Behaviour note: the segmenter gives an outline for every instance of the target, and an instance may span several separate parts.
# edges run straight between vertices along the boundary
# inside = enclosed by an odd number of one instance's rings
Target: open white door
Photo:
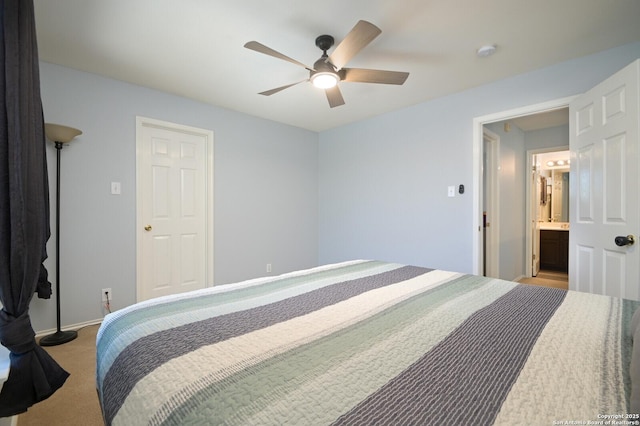
[[[634,244],[624,238],[630,235],[637,236],[640,229],[639,182],[638,165],[640,161],[640,95],[640,59],[636,61],[570,103],[570,148],[571,152],[570,211],[569,289],[601,294],[636,300],[640,300],[640,252],[637,240]]]
[[[483,181],[484,181],[483,195],[484,195],[483,209],[484,243],[484,276],[490,277],[499,278],[499,259],[500,255],[499,248],[499,186],[498,181],[499,159],[499,149],[500,139],[498,135],[492,132],[487,129],[483,129],[484,157],[483,167],[484,175]]]
[[[531,268],[531,276],[537,276],[540,268],[540,227],[538,213],[538,208],[541,190],[540,187],[540,173],[536,163],[537,156],[533,155],[533,160],[528,164],[532,169],[530,187],[531,187],[529,205],[531,222],[530,227],[532,245]]]

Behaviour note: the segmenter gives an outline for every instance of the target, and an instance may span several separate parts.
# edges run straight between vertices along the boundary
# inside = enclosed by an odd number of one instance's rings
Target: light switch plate
[[[448,197],[455,197],[456,186],[448,186]]]
[[[120,195],[121,193],[121,183],[119,182],[111,182],[111,194],[116,195]]]

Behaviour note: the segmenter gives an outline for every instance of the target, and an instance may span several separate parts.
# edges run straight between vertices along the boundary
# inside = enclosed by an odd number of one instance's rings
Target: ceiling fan
[[[309,71],[309,78],[290,84],[259,93],[265,96],[269,96],[288,88],[307,81],[312,82],[316,87],[324,89],[331,109],[345,103],[337,82],[354,82],[402,85],[410,73],[402,72],[354,68],[345,68],[346,63],[378,36],[381,32],[380,28],[369,22],[360,20],[334,50],[331,55],[327,55],[327,51],[334,45],[334,38],[329,35],[322,35],[316,38],[315,45],[323,51],[322,56],[310,67],[268,47],[256,41],[247,42],[244,47],[267,55],[282,59],[305,68]]]

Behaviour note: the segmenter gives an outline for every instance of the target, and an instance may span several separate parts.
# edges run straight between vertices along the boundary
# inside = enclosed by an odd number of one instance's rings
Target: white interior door
[[[208,267],[213,258],[208,246],[210,230],[208,201],[212,196],[212,188],[208,183],[208,153],[212,136],[211,132],[145,119],[139,119],[137,132],[138,146],[138,281],[137,292],[139,301],[161,296],[206,288]]]
[[[616,236],[638,235],[640,228],[639,191],[640,178],[637,170],[640,159],[640,114],[639,101],[640,60],[639,59],[570,103],[570,147],[571,151],[570,202],[570,222],[569,289],[640,300],[640,253],[637,241],[634,245],[616,245]]]

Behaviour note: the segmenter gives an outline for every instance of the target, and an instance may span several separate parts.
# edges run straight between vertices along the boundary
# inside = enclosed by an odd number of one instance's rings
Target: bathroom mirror
[[[557,170],[553,170],[553,183],[551,193],[551,213],[550,220],[554,222],[569,222],[569,171]]]
[[[541,222],[569,222],[569,151],[561,151],[557,152],[551,152],[538,155],[537,164],[539,167],[540,179],[538,188],[540,189],[540,202],[538,214],[538,220]]]

